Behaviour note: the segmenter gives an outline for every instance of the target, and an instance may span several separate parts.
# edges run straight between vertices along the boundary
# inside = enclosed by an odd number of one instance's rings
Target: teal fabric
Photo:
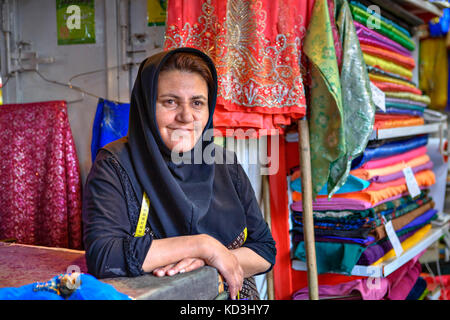
[[[342,273],[350,276],[352,270],[358,261],[363,252],[366,248],[358,244],[333,242],[315,242],[317,271],[320,274],[332,272],[337,273]],[[304,242],[303,241],[298,244],[294,254],[296,258],[306,262],[306,255]]]
[[[361,191],[369,187],[370,186],[370,182],[351,175],[349,175],[345,183],[336,193],[337,194],[347,193]],[[301,178],[298,178],[292,181],[291,181],[290,185],[293,190],[298,192],[302,192],[301,183]],[[328,186],[326,183],[317,195],[326,195],[328,194],[327,190]]]

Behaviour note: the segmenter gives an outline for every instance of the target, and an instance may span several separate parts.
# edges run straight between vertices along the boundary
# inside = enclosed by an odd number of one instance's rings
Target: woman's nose
[[[177,120],[181,122],[188,123],[194,121],[194,116],[192,110],[192,108],[186,103],[185,103],[181,105],[180,110],[180,111],[177,115]]]

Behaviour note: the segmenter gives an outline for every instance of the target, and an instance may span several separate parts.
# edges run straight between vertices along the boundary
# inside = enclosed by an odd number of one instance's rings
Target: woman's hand
[[[210,236],[206,235],[201,235],[203,237],[203,243],[206,247],[205,248],[206,254],[203,258],[207,264],[216,268],[226,281],[228,286],[231,299],[235,300],[238,293],[242,288],[244,277],[244,272],[238,260],[234,254],[217,240]]]
[[[197,258],[187,258],[183,259],[177,263],[170,264],[166,266],[154,269],[153,272],[154,275],[159,277],[166,276],[164,275],[172,276],[178,273],[182,273],[192,271],[201,267],[205,265],[205,264],[204,260]]]

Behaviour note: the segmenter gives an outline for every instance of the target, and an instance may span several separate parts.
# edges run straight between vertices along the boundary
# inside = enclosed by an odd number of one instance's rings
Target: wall
[[[56,17],[56,0],[2,0],[1,4],[3,23],[6,15],[10,17],[11,43],[12,54],[18,55],[19,51],[26,52],[36,52],[38,57],[46,59],[52,58],[54,63],[38,63],[38,71],[46,78],[67,84],[71,78],[81,74],[71,82],[94,95],[83,95],[77,91],[45,81],[34,71],[19,72],[10,78],[3,91],[5,103],[20,103],[61,99],[68,101],[68,114],[77,150],[83,183],[91,167],[90,145],[92,134],[92,124],[96,109],[98,97],[129,103],[130,90],[138,69],[137,65],[147,56],[156,51],[161,49],[164,36],[164,27],[147,27],[146,0],[125,1],[121,0],[95,0],[96,44],[57,46]],[[5,38],[3,34],[0,43],[1,71],[4,83],[6,79],[6,53]],[[136,63],[128,69],[121,66],[126,63]],[[81,102],[69,103],[82,99]],[[20,43],[28,43],[21,47]]]

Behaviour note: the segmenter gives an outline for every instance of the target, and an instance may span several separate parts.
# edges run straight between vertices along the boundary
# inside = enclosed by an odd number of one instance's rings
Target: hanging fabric
[[[312,174],[314,197],[318,194],[327,182],[328,188],[328,193],[330,197],[344,185],[348,176],[352,160],[358,156],[364,149],[372,132],[375,109],[371,96],[370,83],[350,11],[346,1],[336,1],[336,21],[339,34],[339,40],[342,46],[342,63],[339,69],[332,31],[332,19],[330,19],[328,2],[324,0],[315,1],[314,10],[305,40],[304,50],[311,63],[311,71],[310,134]]]
[[[118,103],[100,98],[98,102],[92,130],[91,155],[92,162],[94,162],[98,149],[113,141],[117,140],[125,136],[128,131],[128,125],[130,105],[129,103]]]
[[[304,116],[306,111],[306,102],[303,84],[301,65],[301,53],[302,40],[305,34],[308,10],[311,1],[269,0],[256,1],[234,0],[221,1],[215,0],[205,0],[187,4],[181,0],[168,1],[167,29],[164,47],[169,50],[178,47],[194,47],[208,54],[213,60],[217,69],[219,89],[214,120],[215,128],[222,131],[228,128],[282,129],[280,126],[290,124],[293,119],[298,119]]]
[[[430,38],[422,40],[420,43],[419,57],[420,61],[420,75],[419,86],[431,99],[429,107],[436,110],[443,110],[447,107],[448,91],[448,73],[442,70],[446,71],[448,67],[447,48],[445,42],[445,38]]]
[[[8,104],[0,107],[0,157],[1,161],[0,172],[0,239],[15,238],[18,243],[37,245],[78,249],[82,248],[81,221],[81,186],[79,164],[68,118],[66,102],[62,101],[52,101],[21,104]]]

